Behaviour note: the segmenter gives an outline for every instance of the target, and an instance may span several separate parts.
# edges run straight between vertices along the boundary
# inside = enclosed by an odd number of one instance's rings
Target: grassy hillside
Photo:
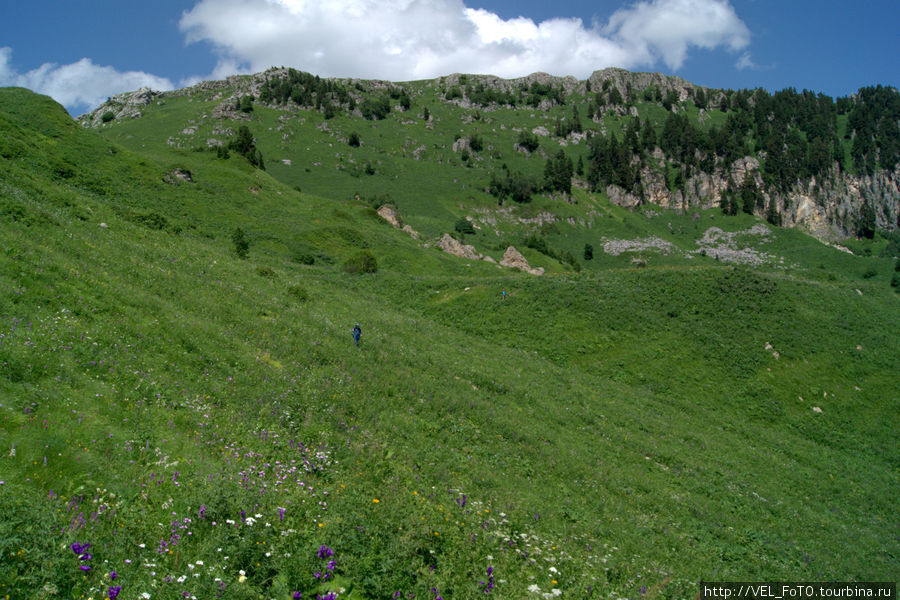
[[[544,278],[450,256],[386,225],[364,197],[389,192],[408,222],[429,237],[449,230],[463,213],[456,199],[471,192],[466,209],[497,204],[483,191],[453,188],[453,178],[481,168],[432,162],[399,157],[403,127],[402,121],[381,122],[352,160],[376,165],[376,174],[355,177],[334,167],[351,148],[298,125],[291,144],[310,145],[308,163],[280,164],[264,108],[253,109],[267,170],[165,142],[199,116],[193,98],[177,98],[129,123],[108,125],[101,134],[81,129],[52,101],[15,88],[0,90],[0,506],[0,598],[65,598],[140,597],[307,598],[335,593],[342,598],[694,597],[698,579],[892,580],[900,573],[895,497],[900,479],[896,356],[900,356],[900,304],[889,286],[891,259],[850,255],[789,230],[746,233],[761,223],[749,215],[725,220],[717,210],[684,214],[621,210],[600,197],[578,191],[576,204],[552,205],[564,218],[542,232],[552,247],[577,255],[581,272],[527,247],[527,258],[550,269]],[[737,233],[735,248],[766,253],[759,266],[732,266],[696,243],[712,225]],[[514,221],[466,239],[496,258],[539,226]],[[668,253],[647,249],[615,255],[602,250],[607,242],[657,238],[672,244]],[[363,249],[377,258],[377,273],[353,276],[341,267]],[[250,239],[249,258],[237,257],[231,235],[240,226]],[[515,216],[534,216],[554,201],[538,198]],[[360,349],[349,336],[355,321],[363,326]],[[336,117],[329,130],[362,125]],[[594,245],[595,259],[581,260],[585,243]]]

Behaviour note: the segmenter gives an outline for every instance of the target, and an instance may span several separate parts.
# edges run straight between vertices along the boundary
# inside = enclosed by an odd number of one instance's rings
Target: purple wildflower
[[[80,544],[76,542],[71,545],[70,547],[75,554],[82,554],[87,551],[90,547],[91,543]]]
[[[336,566],[336,561],[332,560],[326,565],[326,569],[329,571],[334,571],[334,570]]]
[[[117,572],[114,570],[110,572],[110,578],[111,580],[115,580],[118,576]]]
[[[293,600],[300,600],[302,597],[302,593],[299,591],[295,591],[292,596]]]
[[[329,558],[334,555],[334,551],[327,546],[323,544],[318,551],[318,556],[320,559]]]
[[[87,565],[81,565],[80,564],[79,569],[86,572],[91,570],[91,567]]]
[[[108,590],[108,596],[110,600],[115,600],[119,594],[121,590],[121,586],[111,586]]]

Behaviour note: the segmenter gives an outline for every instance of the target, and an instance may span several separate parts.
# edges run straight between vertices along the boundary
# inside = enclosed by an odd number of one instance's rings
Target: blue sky
[[[148,2],[31,0],[5,3],[0,20],[0,85],[19,85],[53,96],[75,115],[94,107],[108,96],[146,85],[158,89],[168,89],[230,74],[256,72],[271,66],[291,66],[321,75],[406,80],[428,78],[456,72],[476,72],[516,78],[538,70],[585,79],[593,70],[611,66],[676,75],[703,86],[728,88],[809,89],[835,96],[847,95],[868,84],[900,85],[900,4],[893,0],[795,2],[786,0],[606,0],[591,2],[568,0],[157,0]]]

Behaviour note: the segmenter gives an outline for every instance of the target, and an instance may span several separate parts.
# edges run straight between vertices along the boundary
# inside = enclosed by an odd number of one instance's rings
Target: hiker
[[[356,322],[356,324],[352,331],[352,335],[356,346],[359,347],[359,342],[361,335],[361,331],[360,324]]]

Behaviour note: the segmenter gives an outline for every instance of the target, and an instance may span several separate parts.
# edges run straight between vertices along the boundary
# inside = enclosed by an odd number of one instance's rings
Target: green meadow
[[[413,108],[374,122],[340,113],[327,121],[314,110],[282,111],[256,104],[247,122],[204,118],[220,101],[204,93],[164,96],[135,119],[84,129],[53,101],[18,88],[0,91],[0,598],[149,599],[435,598],[694,598],[700,581],[895,581],[900,573],[900,445],[900,297],[889,284],[896,268],[887,235],[850,242],[852,254],[747,214],[726,218],[719,209],[683,211],[616,207],[603,195],[576,188],[568,201],[540,193],[529,204],[499,203],[484,190],[499,164],[540,175],[545,159],[514,150],[518,130],[556,123],[584,98],[550,110],[468,110],[438,99],[433,81],[408,84]],[[497,261],[514,244],[544,276],[452,256],[429,244],[467,215],[479,228],[462,239]],[[222,159],[204,141],[247,124],[266,163],[262,171],[235,152]],[[761,259],[755,264],[732,263],[697,242],[713,226],[733,236],[735,247]],[[387,196],[421,240],[388,225],[374,210]],[[483,136],[485,148],[462,160],[453,137]],[[362,252],[378,261],[374,273],[349,273]],[[540,140],[548,156],[564,146],[576,158],[587,148]],[[621,241],[657,240],[664,245],[615,250]],[[248,243],[246,257],[236,251],[234,233],[239,227]],[[537,235],[558,257],[526,245]],[[349,334],[358,321],[364,332],[358,349]],[[620,118],[592,126],[619,127]],[[578,265],[557,259],[566,250]]]

